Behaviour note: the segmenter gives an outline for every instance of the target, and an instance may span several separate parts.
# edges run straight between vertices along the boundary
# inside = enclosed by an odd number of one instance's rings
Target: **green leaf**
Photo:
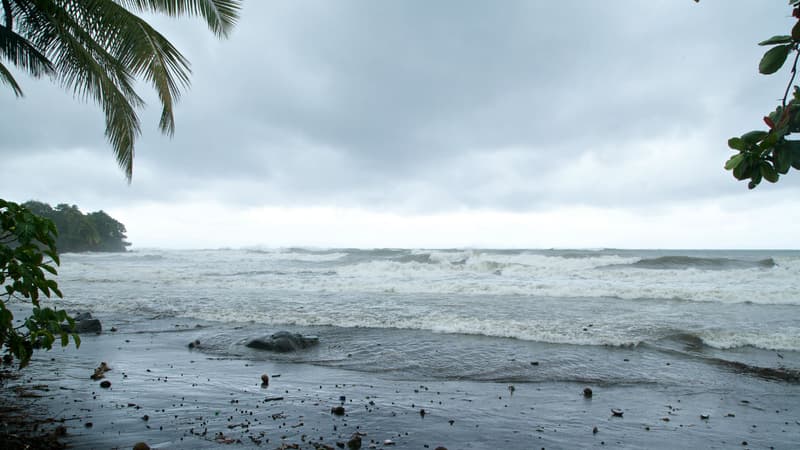
[[[731,170],[736,168],[741,164],[745,157],[745,153],[740,153],[738,154],[733,156],[726,162],[725,166],[725,170]]]
[[[763,160],[760,166],[760,172],[763,178],[772,183],[777,182],[779,178],[778,174],[770,163]]]
[[[773,155],[775,165],[775,169],[781,174],[787,174],[790,168],[793,161],[793,156],[791,150],[784,145],[774,150]]]
[[[728,140],[728,144],[729,148],[740,151],[745,151],[747,147],[747,143],[742,139],[738,137],[733,137]]]
[[[792,39],[796,40],[800,40],[800,21],[798,21],[794,26],[792,29],[791,33]]]
[[[755,144],[760,141],[764,139],[769,133],[765,131],[761,130],[755,130],[744,134],[741,136],[741,140],[748,144]]]
[[[776,35],[766,40],[759,42],[758,45],[761,46],[780,44],[786,44],[792,42],[792,36],[784,35]]]
[[[772,48],[765,53],[759,64],[759,72],[766,75],[775,73],[782,67],[792,47],[791,45],[781,45]]]

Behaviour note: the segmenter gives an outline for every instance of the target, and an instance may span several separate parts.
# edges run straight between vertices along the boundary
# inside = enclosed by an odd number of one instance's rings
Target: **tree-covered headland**
[[[75,252],[124,252],[130,243],[126,241],[126,229],[124,225],[110,216],[102,210],[86,214],[82,213],[76,205],[59,204],[54,208],[48,204],[36,201],[28,201],[22,205],[35,214],[50,220],[54,223],[58,233],[56,240],[56,247],[60,253]]]

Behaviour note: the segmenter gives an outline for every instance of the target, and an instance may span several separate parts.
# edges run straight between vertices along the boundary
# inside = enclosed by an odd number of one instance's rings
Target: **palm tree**
[[[189,84],[189,62],[169,41],[134,13],[161,13],[171,16],[199,16],[205,20],[210,30],[220,37],[226,37],[238,18],[242,0],[1,0],[4,20],[0,24],[0,80],[11,88],[17,96],[22,96],[22,89],[3,62],[8,62],[34,77],[49,76],[82,99],[93,99],[105,112],[106,128],[105,134],[112,147],[118,162],[130,183],[133,167],[134,143],[141,131],[136,110],[145,104],[132,87],[138,77],[150,83],[156,91],[163,107],[159,127],[162,132],[171,136],[174,132],[173,104]]]

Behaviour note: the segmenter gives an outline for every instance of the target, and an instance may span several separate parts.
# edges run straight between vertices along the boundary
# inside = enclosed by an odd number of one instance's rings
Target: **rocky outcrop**
[[[315,336],[306,336],[296,333],[292,333],[285,331],[281,331],[271,335],[250,340],[246,345],[247,347],[262,350],[285,353],[301,350],[319,344],[319,338]]]

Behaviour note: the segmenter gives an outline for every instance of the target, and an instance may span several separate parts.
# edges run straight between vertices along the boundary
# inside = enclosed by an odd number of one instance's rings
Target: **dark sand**
[[[589,400],[582,395],[586,385],[574,383],[505,383],[415,380],[397,380],[381,375],[306,365],[215,358],[186,346],[202,333],[186,325],[175,326],[175,332],[134,332],[116,324],[121,330],[83,338],[83,346],[38,353],[19,378],[4,379],[3,403],[24,407],[28,414],[22,417],[29,424],[38,423],[38,435],[63,425],[65,433],[59,440],[72,448],[132,448],[136,442],[146,442],[152,448],[341,448],[357,432],[362,433],[362,448],[457,449],[608,448],[766,448],[789,449],[800,447],[800,384],[741,375],[739,385],[704,387],[702,381],[690,387],[653,385],[592,385],[593,395]],[[89,377],[102,360],[113,369],[105,374],[112,387],[108,389]],[[6,412],[0,431],[24,432],[13,420],[14,412]],[[331,408],[344,405],[345,416],[332,415]],[[270,386],[262,389],[260,376],[270,374]],[[612,416],[612,407],[625,411],[622,417]],[[104,322],[105,330],[116,325]]]

